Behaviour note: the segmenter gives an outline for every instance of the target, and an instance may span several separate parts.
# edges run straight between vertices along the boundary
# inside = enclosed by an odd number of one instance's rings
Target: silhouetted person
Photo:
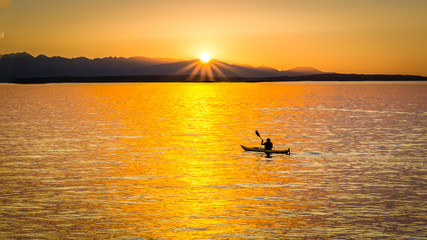
[[[273,144],[270,139],[271,138],[267,138],[267,140],[264,144],[264,142],[262,139],[261,145],[264,145],[265,150],[272,150],[273,148]]]

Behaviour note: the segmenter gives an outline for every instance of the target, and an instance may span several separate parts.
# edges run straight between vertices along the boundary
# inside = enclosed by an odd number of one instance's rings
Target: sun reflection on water
[[[26,86],[7,86],[1,93],[0,177],[1,183],[0,238],[41,238],[56,239],[65,236],[71,239],[91,238],[200,239],[258,239],[344,238],[348,236],[359,238],[422,236],[422,216],[424,206],[422,177],[424,172],[425,110],[425,90],[418,86],[408,87],[323,86],[211,83],[160,83],[156,84],[103,84]],[[266,158],[262,155],[243,152],[239,144],[260,145],[254,129],[272,138],[278,148],[291,147],[296,150],[294,155]],[[401,102],[393,101],[398,95]]]
[[[230,152],[228,140],[223,138],[224,127],[235,121],[236,114],[245,114],[240,112],[230,113],[225,110],[224,94],[232,96],[233,88],[224,92],[224,87],[219,86],[193,83],[184,85],[168,84],[162,87],[173,89],[169,94],[170,102],[158,104],[157,99],[148,99],[142,94],[137,93],[144,89],[134,90],[141,99],[136,101],[127,101],[127,109],[116,109],[117,113],[121,111],[126,120],[124,129],[141,132],[128,132],[123,135],[141,136],[134,138],[122,138],[118,144],[128,146],[122,149],[117,149],[117,156],[133,156],[127,159],[119,157],[122,166],[119,171],[106,174],[108,185],[117,194],[112,197],[120,200],[116,210],[128,218],[142,218],[146,215],[155,215],[156,219],[144,221],[144,227],[151,229],[161,225],[165,229],[152,236],[182,238],[223,235],[227,237],[257,235],[252,231],[255,229],[285,225],[289,228],[298,223],[275,212],[277,207],[283,208],[280,203],[286,197],[286,178],[267,178],[251,167],[240,169],[237,173],[234,164],[241,164],[238,156],[220,156],[218,152],[226,153]],[[303,204],[294,202],[285,207],[289,210],[308,208]],[[107,99],[105,105],[109,110],[121,106]],[[147,112],[155,113],[149,119],[145,118]],[[167,229],[173,229],[181,233],[178,235]],[[150,158],[147,158],[147,151],[153,151]],[[260,204],[272,207],[259,209]],[[146,138],[147,132],[155,141]],[[157,108],[166,110],[156,113]],[[297,179],[290,177],[295,185]],[[231,130],[239,132],[238,128]],[[160,141],[162,148],[158,147]],[[125,203],[125,208],[120,207]]]

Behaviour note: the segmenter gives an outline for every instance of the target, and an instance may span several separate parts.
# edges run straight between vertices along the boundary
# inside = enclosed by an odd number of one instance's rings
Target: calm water
[[[427,191],[426,187],[427,131],[427,83],[409,84],[341,84],[337,83],[301,84],[218,83],[213,84],[171,83],[135,84],[27,85],[0,85],[0,238],[7,239],[345,239],[424,239],[427,235]],[[270,137],[277,148],[292,148],[292,155],[277,155],[267,159],[263,154],[244,152],[239,145],[259,146],[260,142],[254,131],[259,131],[264,138]]]

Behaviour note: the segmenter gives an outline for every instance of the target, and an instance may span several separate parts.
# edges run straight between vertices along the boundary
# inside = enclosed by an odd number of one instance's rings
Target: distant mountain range
[[[273,68],[231,64],[214,60],[205,65],[198,60],[181,60],[157,58],[137,57],[124,58],[120,57],[111,57],[90,59],[83,57],[76,58],[50,57],[43,55],[35,57],[27,53],[19,53],[0,55],[0,82],[31,83],[60,82],[117,82],[130,81],[140,82],[153,81],[285,81],[322,80],[318,75],[340,79],[346,76],[357,76],[344,74],[326,73],[310,67],[299,67],[284,71],[280,71]],[[357,75],[360,80],[367,78],[375,80],[373,76],[382,76],[380,80],[427,80],[425,77],[395,75]],[[363,79],[360,76],[365,76]]]
[[[165,75],[194,75],[211,74],[206,72],[195,72],[199,60],[180,60],[142,57],[132,57],[128,58],[118,57],[111,57],[90,59],[83,57],[76,58],[50,57],[42,55],[36,57],[24,52],[22,53],[8,54],[0,56],[0,82],[8,82],[14,79],[23,78],[71,77],[134,76]],[[235,65],[213,60],[213,64],[217,67],[212,70],[211,76],[220,77],[253,77],[260,78],[264,77],[295,76],[323,73],[315,68],[297,68],[286,71],[279,71],[275,69],[266,67],[255,67],[243,65]]]

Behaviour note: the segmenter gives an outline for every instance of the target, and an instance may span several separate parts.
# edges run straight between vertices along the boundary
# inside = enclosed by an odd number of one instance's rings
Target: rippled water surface
[[[427,206],[426,173],[427,145],[427,84],[327,83],[323,84],[191,83],[143,83],[139,84],[15,85],[0,85],[0,238],[7,239],[346,239],[422,239],[427,236]],[[271,138],[277,149],[291,148],[292,155],[274,155],[271,159],[260,153],[244,152],[239,145],[260,146],[260,140],[255,134],[256,129],[263,138]]]

